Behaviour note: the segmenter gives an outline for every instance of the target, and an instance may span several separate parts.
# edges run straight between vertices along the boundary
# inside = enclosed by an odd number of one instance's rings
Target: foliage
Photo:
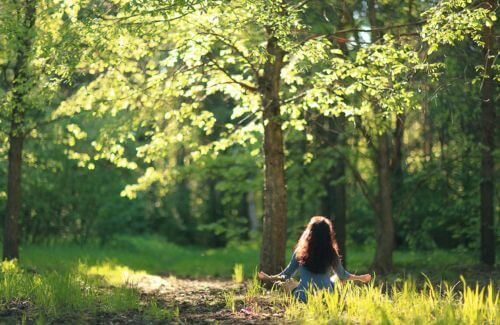
[[[377,178],[371,145],[379,134],[393,130],[399,115],[407,117],[403,145],[403,179],[394,195],[397,246],[420,249],[478,247],[480,160],[477,142],[483,57],[480,52],[482,27],[496,25],[496,11],[483,3],[458,0],[413,3],[413,8],[399,1],[379,1],[377,12],[384,36],[375,43],[368,31],[369,19],[365,2],[239,1],[194,1],[112,2],[107,6],[91,1],[42,1],[36,10],[36,25],[28,32],[19,15],[12,15],[20,4],[2,0],[0,8],[0,209],[5,208],[8,138],[14,93],[23,90],[24,130],[28,136],[24,149],[22,229],[24,243],[64,241],[107,243],[118,235],[153,233],[174,242],[218,247],[257,235],[250,223],[259,224],[262,212],[263,122],[258,87],[266,57],[265,39],[272,34],[287,52],[281,78],[282,117],[285,134],[286,171],[290,238],[295,239],[309,216],[323,213],[322,200],[333,197],[324,184],[333,166],[347,159],[365,180],[368,193],[376,192]],[[366,245],[374,242],[374,211],[358,186],[354,173],[349,172],[337,182],[347,184],[348,241],[353,244]],[[342,132],[347,144],[333,146],[321,141],[322,122],[346,117],[347,123]],[[24,50],[30,65],[22,79],[12,81],[17,56]],[[21,41],[26,37],[33,42],[25,52]]]
[[[495,293],[493,283],[481,288],[477,285],[471,288],[462,279],[463,291],[457,290],[456,286],[444,282],[437,286],[428,281],[422,288],[418,288],[414,280],[407,278],[404,282],[383,288],[372,283],[366,286],[357,286],[350,284],[337,288],[333,293],[323,292],[308,295],[308,300],[306,304],[294,301],[286,308],[286,317],[291,320],[306,323],[337,323],[341,324],[368,323],[426,323],[431,324],[454,323],[466,324],[479,323],[494,323],[498,316],[499,311],[498,307],[499,293]]]

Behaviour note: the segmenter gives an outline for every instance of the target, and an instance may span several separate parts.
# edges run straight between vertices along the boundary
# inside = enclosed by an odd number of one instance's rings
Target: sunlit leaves
[[[477,44],[482,46],[483,42],[481,38],[481,32],[484,25],[492,25],[496,19],[495,8],[478,7],[468,0],[447,0],[439,2],[436,6],[431,7],[428,11],[423,14],[427,21],[422,30],[421,34],[423,38],[429,45],[428,54],[437,50],[440,44],[445,44],[452,45],[469,37],[473,39]]]

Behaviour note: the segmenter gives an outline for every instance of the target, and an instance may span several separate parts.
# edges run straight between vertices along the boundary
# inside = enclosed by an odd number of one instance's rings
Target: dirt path
[[[141,301],[144,307],[155,301],[161,312],[168,311],[168,315],[160,317],[156,321],[143,311],[134,310],[118,312],[99,311],[95,313],[71,314],[63,314],[53,319],[45,319],[49,324],[128,324],[243,324],[284,324],[283,313],[283,307],[273,301],[266,295],[245,295],[246,291],[245,284],[237,284],[232,281],[217,279],[181,279],[173,277],[144,274],[133,274],[126,280],[130,285],[137,288],[141,293]],[[39,318],[36,307],[28,301],[17,300],[0,308],[0,325],[7,324],[21,324],[24,318],[28,324],[35,324]],[[234,303],[228,307],[226,302],[228,293]]]
[[[282,314],[274,308],[269,306],[265,306],[256,312],[249,308],[243,308],[243,301],[244,285],[236,284],[231,281],[215,279],[200,280],[190,279],[181,279],[169,277],[152,276],[148,275],[136,282],[138,288],[146,295],[153,295],[166,307],[173,309],[178,308],[179,312],[179,317],[172,323],[183,324],[260,324],[281,323]],[[229,308],[227,308],[224,297],[224,293],[229,291],[234,292],[236,303],[234,312]]]

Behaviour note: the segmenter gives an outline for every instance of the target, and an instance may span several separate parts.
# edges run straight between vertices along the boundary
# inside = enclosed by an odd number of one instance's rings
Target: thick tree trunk
[[[375,211],[376,215],[376,250],[374,259],[371,267],[378,273],[383,274],[389,273],[393,269],[392,256],[394,248],[394,240],[395,234],[394,230],[393,209],[393,201],[392,182],[395,180],[391,177],[390,150],[390,139],[389,132],[385,131],[382,135],[378,136],[378,146],[375,153],[376,161],[378,184],[378,194]],[[381,30],[374,30],[379,27],[376,14],[376,0],[368,0],[368,17],[372,30],[371,34],[372,42],[378,41],[382,36]],[[402,138],[402,125],[399,121],[400,133]],[[377,110],[376,102],[373,109]],[[396,156],[401,153],[396,151]]]
[[[27,63],[32,43],[30,31],[34,25],[35,19],[35,1],[26,0],[22,5],[23,13],[21,30],[24,32],[19,32],[19,46],[17,49],[17,59],[14,68],[14,79],[12,92],[13,96],[12,105],[11,125],[9,135],[8,169],[7,180],[7,198],[6,213],[4,219],[3,260],[19,259],[19,247],[20,235],[19,222],[22,205],[22,158],[24,139],[24,132],[23,127],[26,107],[24,107],[24,96],[27,91],[26,83],[28,84],[30,78],[28,70]]]
[[[481,261],[487,265],[494,266],[495,262],[495,250],[494,201],[495,197],[494,192],[494,171],[494,160],[493,155],[495,148],[495,123],[496,119],[495,104],[495,93],[492,68],[494,57],[496,53],[494,49],[494,32],[492,27],[484,27],[484,37],[485,46],[484,50],[485,62],[485,66],[484,77],[481,92],[482,102],[481,106],[482,112],[482,123],[483,137],[480,192],[481,194]],[[495,1],[491,0],[487,3],[493,8],[495,7]]]
[[[287,217],[287,205],[284,166],[284,155],[283,138],[279,91],[280,87],[280,75],[283,64],[284,51],[279,46],[276,37],[269,37],[267,45],[267,52],[269,56],[264,68],[264,74],[259,81],[259,88],[262,100],[264,127],[264,161],[265,168],[264,183],[264,208],[263,237],[260,260],[260,266],[262,271],[272,274],[280,273],[285,264],[286,235]]]
[[[392,194],[391,179],[389,161],[389,135],[385,133],[378,137],[379,148],[376,155],[377,159],[378,185],[379,189],[377,206],[376,211],[376,252],[372,267],[377,273],[386,274],[392,270],[392,255],[394,247],[394,226],[392,206]]]
[[[9,136],[9,142],[8,163],[7,198],[6,213],[4,223],[3,258],[4,260],[19,259],[19,221],[21,212],[22,204],[21,175],[22,177],[22,155],[24,138],[19,129],[16,122],[12,121],[11,132]]]

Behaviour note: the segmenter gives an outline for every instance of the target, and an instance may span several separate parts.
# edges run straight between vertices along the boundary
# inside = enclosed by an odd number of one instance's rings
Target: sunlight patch
[[[91,266],[90,267],[84,264],[80,264],[81,271],[90,276],[96,276],[102,279],[107,284],[113,286],[128,286],[135,287],[147,293],[150,292],[161,292],[162,290],[166,290],[172,287],[171,281],[165,279],[159,276],[149,274],[145,271],[141,270],[133,270],[126,266],[118,265],[108,262],[99,265]]]
[[[133,270],[126,266],[118,265],[107,262],[99,265],[91,266],[90,267],[84,264],[80,264],[80,269],[86,274],[92,276],[97,276],[103,279],[107,284],[115,286],[129,285],[136,286],[140,281],[143,277],[148,274],[144,271],[137,271]]]

